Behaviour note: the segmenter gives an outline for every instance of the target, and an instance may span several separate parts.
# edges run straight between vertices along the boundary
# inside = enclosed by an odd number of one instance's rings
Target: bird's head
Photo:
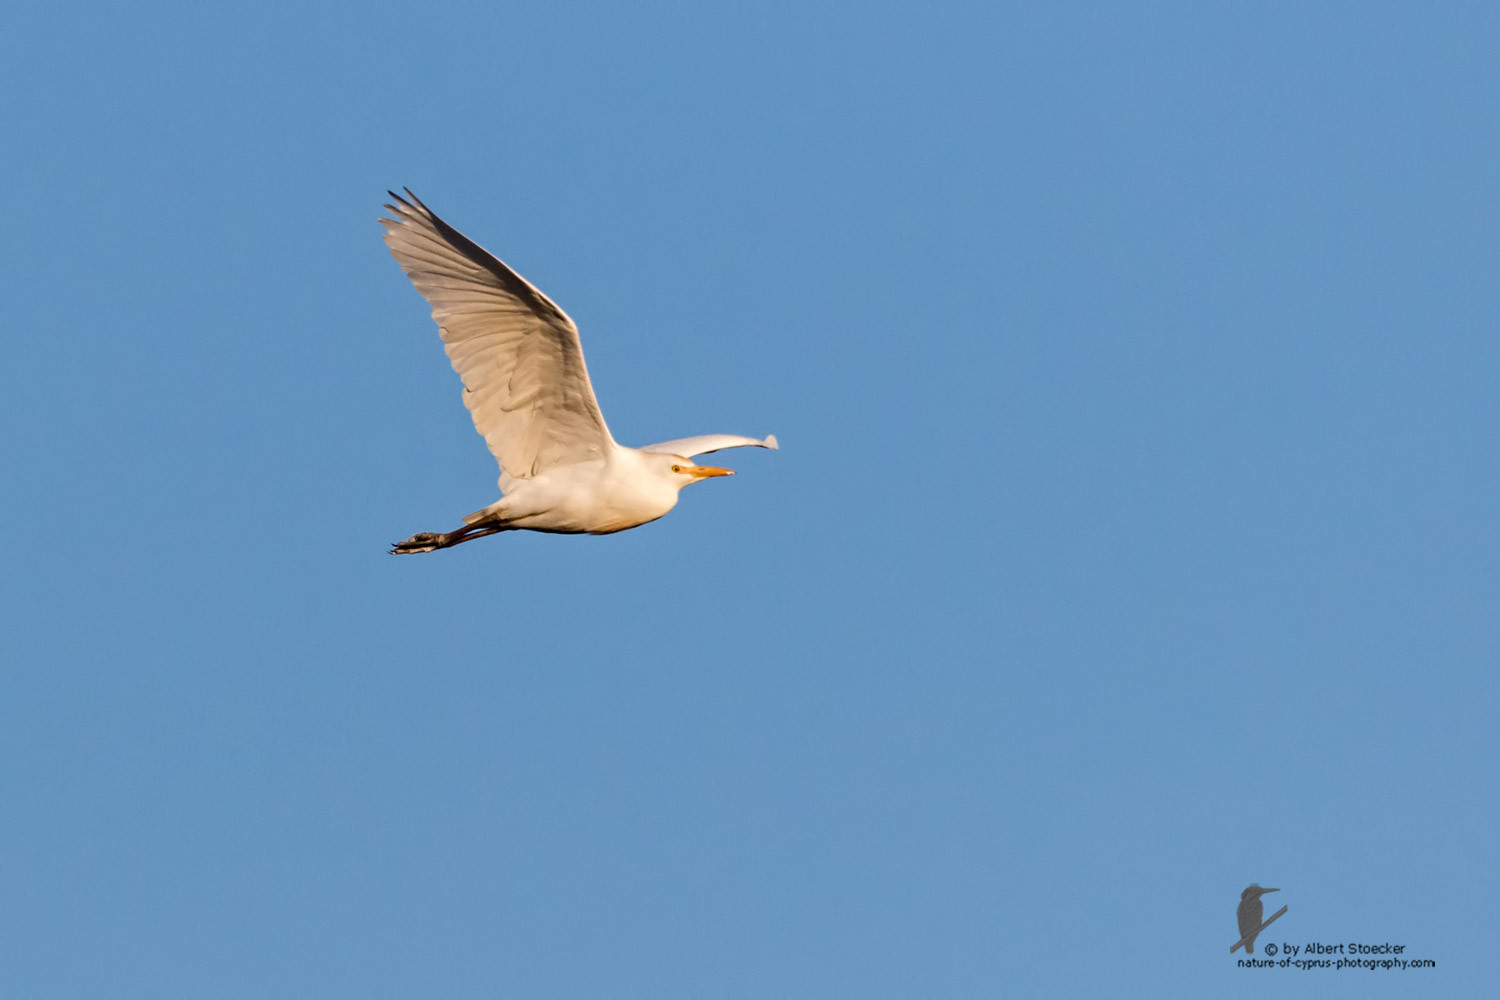
[[[719,467],[698,465],[686,457],[675,455],[652,456],[658,460],[655,464],[659,473],[679,489],[687,485],[709,478],[734,475],[733,470]]]
[[[1265,893],[1280,891],[1276,888],[1263,888],[1253,883],[1242,892],[1242,901],[1258,897]]]

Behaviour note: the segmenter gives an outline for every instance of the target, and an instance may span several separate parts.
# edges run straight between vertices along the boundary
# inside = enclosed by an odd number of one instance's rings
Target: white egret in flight
[[[683,487],[707,478],[733,475],[732,470],[694,464],[694,456],[743,445],[777,449],[777,440],[718,434],[685,438],[634,449],[617,444],[607,428],[589,381],[576,325],[557,305],[513,270],[440,219],[407,189],[405,199],[391,191],[390,218],[380,219],[389,250],[433,310],[449,359],[464,383],[463,397],[476,427],[500,465],[500,499],[465,518],[463,526],[447,533],[418,533],[391,548],[397,554],[429,552],[499,532],[520,529],[558,533],[610,534],[656,520],[672,510]]]

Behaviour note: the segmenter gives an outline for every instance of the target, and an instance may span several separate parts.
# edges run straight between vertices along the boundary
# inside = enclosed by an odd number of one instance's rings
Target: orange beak
[[[731,476],[735,474],[733,470],[719,467],[696,466],[686,470],[692,475],[697,478],[719,477],[724,476]]]

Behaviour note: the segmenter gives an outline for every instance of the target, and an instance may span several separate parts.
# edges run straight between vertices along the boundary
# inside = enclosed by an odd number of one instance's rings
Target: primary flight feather
[[[418,533],[391,548],[397,554],[428,552],[506,530],[607,534],[659,519],[675,506],[680,488],[703,479],[734,474],[728,469],[694,464],[694,456],[743,445],[777,449],[774,435],[761,439],[723,434],[690,437],[634,449],[614,442],[591,387],[576,326],[563,310],[513,270],[438,217],[407,189],[405,198],[391,192],[390,217],[383,217],[384,239],[395,259],[431,306],[450,361],[464,382],[463,399],[500,467],[501,499],[465,518],[463,527],[444,533]]]

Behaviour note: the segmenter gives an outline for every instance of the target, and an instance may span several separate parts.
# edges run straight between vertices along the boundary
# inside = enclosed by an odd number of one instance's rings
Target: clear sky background
[[[485,4],[13,4],[0,37],[1,164],[8,194],[3,260],[3,688],[0,692],[0,996],[33,998],[496,997],[1458,996],[1493,987],[1500,635],[1500,283],[1500,9],[1490,3],[823,5]],[[575,316],[610,427],[628,445],[705,432],[777,433],[783,450],[726,453],[739,477],[695,486],[667,519],[612,538],[505,535],[433,555],[393,560],[386,545],[419,530],[444,530],[497,495],[494,463],[472,427],[426,307],[385,251],[376,220],[386,188],[403,186],[521,271]],[[1439,968],[1420,972],[1248,971],[1234,967],[1235,905],[1251,881],[1291,909],[1260,942],[1394,942]]]

